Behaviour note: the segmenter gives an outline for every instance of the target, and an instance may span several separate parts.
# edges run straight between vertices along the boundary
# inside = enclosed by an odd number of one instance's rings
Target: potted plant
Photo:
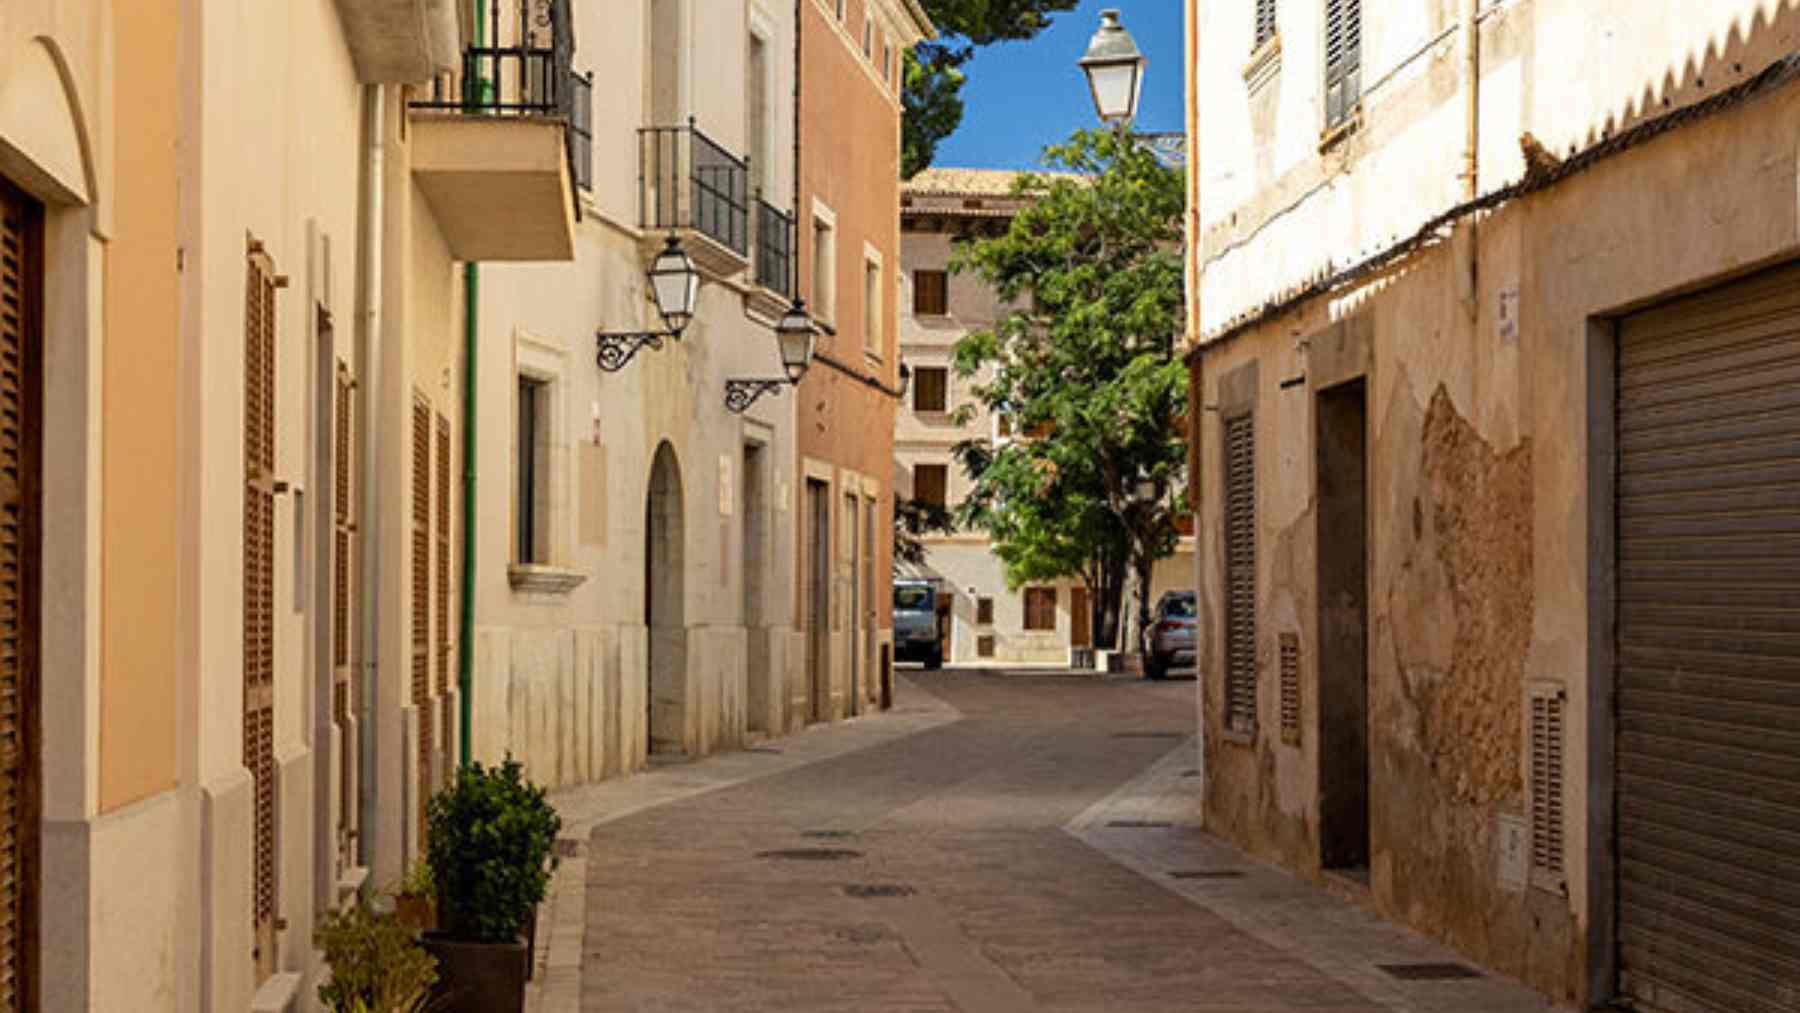
[[[496,768],[476,763],[458,770],[452,783],[434,796],[427,806],[427,858],[437,900],[438,929],[422,936],[422,944],[439,961],[439,978],[432,997],[437,1013],[502,1013],[522,1011],[530,957],[521,933],[545,895],[555,863],[554,843],[562,822],[540,788],[523,779],[521,766],[510,758]]]
[[[394,892],[395,913],[401,923],[412,929],[416,934],[433,930],[437,928],[435,887],[429,864],[424,861],[417,861],[409,868]]]
[[[315,931],[315,941],[329,967],[329,975],[317,989],[321,1006],[330,1013],[422,1013],[437,977],[435,960],[415,942],[413,932],[392,914],[377,914],[359,902],[345,910],[328,913]]]

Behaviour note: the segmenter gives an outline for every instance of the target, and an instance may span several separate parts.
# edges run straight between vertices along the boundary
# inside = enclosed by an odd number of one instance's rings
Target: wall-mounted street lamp
[[[1154,154],[1163,165],[1173,168],[1180,167],[1186,160],[1186,134],[1179,132],[1131,133],[1141,98],[1148,61],[1120,20],[1120,13],[1116,8],[1101,11],[1102,24],[1091,39],[1087,52],[1078,62],[1087,79],[1097,116],[1122,137],[1129,136]]]
[[[1135,501],[1140,504],[1147,505],[1155,502],[1160,498],[1158,484],[1155,480],[1146,475],[1138,478],[1134,486]]]
[[[1106,9],[1101,12],[1102,24],[1091,39],[1087,52],[1078,63],[1087,77],[1096,110],[1101,120],[1122,134],[1129,130],[1136,116],[1141,94],[1144,72],[1148,62],[1129,33],[1121,24],[1119,9]]]
[[[777,393],[786,386],[797,385],[810,367],[813,359],[818,328],[807,312],[803,300],[796,300],[776,326],[775,333],[785,378],[726,379],[725,408],[734,413],[742,413],[764,394]]]
[[[906,362],[901,362],[898,372],[898,399],[904,400],[908,394],[913,374],[911,367]]]
[[[597,365],[609,373],[619,371],[645,346],[660,350],[664,338],[677,340],[694,317],[700,273],[674,236],[670,236],[647,273],[652,297],[664,324],[663,331],[597,332]]]

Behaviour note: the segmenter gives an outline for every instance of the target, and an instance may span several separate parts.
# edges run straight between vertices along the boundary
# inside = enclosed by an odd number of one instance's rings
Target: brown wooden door
[[[276,954],[275,936],[278,904],[275,777],[273,741],[274,605],[274,532],[276,288],[280,282],[260,243],[251,241],[246,272],[244,368],[243,647],[243,761],[253,780],[253,838],[252,842],[253,910],[252,956],[258,982],[274,974]]]
[[[356,536],[356,490],[353,484],[353,450],[355,434],[354,380],[347,364],[340,360],[337,364],[334,392],[333,459],[333,575],[332,604],[333,718],[340,744],[339,785],[339,809],[335,816],[338,871],[340,875],[357,864],[355,841],[357,820],[356,789],[359,766],[358,736],[352,732],[353,719],[360,723],[361,711],[354,670],[356,602],[353,553]],[[329,327],[329,317],[322,316],[323,327]]]
[[[1071,648],[1092,648],[1092,619],[1089,590],[1083,586],[1072,587],[1071,604]]]
[[[0,1010],[35,1009],[36,950],[33,927],[37,921],[38,759],[36,644],[38,640],[38,515],[40,491],[42,221],[38,205],[0,179]]]
[[[426,836],[426,808],[431,789],[432,718],[430,677],[431,659],[430,627],[431,585],[430,567],[432,535],[431,520],[431,410],[423,395],[415,394],[412,418],[411,638],[411,700],[415,708],[418,724],[415,782],[418,846],[422,855]]]

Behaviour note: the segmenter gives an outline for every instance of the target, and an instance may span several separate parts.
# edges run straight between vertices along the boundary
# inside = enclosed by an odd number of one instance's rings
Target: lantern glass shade
[[[899,389],[901,397],[905,397],[909,391],[913,373],[911,367],[907,364],[902,362],[899,367],[898,377],[899,383]]]
[[[1151,478],[1139,478],[1135,485],[1136,499],[1141,503],[1149,504],[1157,499],[1157,492],[1156,483]]]
[[[817,330],[802,301],[796,301],[777,325],[776,332],[782,364],[790,382],[797,384],[810,367],[814,354]]]
[[[653,298],[668,330],[678,337],[694,316],[700,273],[674,237],[670,237],[664,249],[659,253],[648,274]]]
[[[1088,79],[1097,114],[1103,122],[1121,129],[1127,127],[1136,117],[1147,60],[1119,21],[1119,13],[1115,8],[1102,11],[1102,24],[1093,37],[1086,55],[1078,62]]]

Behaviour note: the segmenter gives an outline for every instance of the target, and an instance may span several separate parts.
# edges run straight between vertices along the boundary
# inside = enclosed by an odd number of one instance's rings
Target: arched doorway
[[[647,700],[648,752],[682,754],[686,745],[686,635],[684,605],[684,530],[683,497],[679,467],[673,448],[665,441],[658,446],[652,462],[646,504],[645,541],[644,622],[648,629]]]

